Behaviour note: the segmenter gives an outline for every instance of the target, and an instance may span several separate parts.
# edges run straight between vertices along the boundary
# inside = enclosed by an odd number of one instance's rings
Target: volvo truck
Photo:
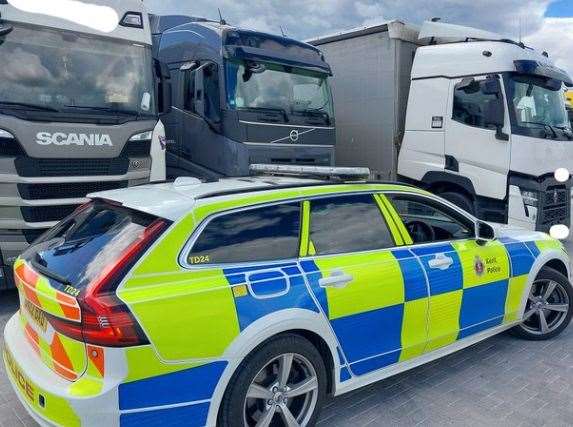
[[[379,25],[356,29],[311,40],[311,44],[319,47],[332,67],[334,75],[332,82],[337,124],[337,165],[368,166],[380,178],[397,178],[433,191],[482,219],[500,223],[510,223],[548,232],[553,225],[570,223],[570,181],[558,182],[553,175],[557,168],[573,169],[573,136],[567,116],[562,88],[573,84],[570,75],[555,66],[547,53],[536,51],[520,43],[486,31],[433,21],[418,27],[395,20]]]
[[[11,264],[26,247],[40,235],[85,202],[87,193],[130,186],[165,179],[164,131],[158,115],[167,77],[153,62],[151,33],[148,15],[141,0],[93,0],[89,3],[72,0],[43,2],[22,0],[0,0],[0,289],[12,286]]]
[[[154,57],[169,68],[172,81],[172,110],[164,119],[167,137],[167,154],[168,174],[172,176],[187,175],[208,178],[249,175],[249,165],[257,163],[303,165],[334,165],[335,121],[329,82],[332,70],[320,51],[311,45],[285,37],[243,29],[220,22],[186,16],[153,16]]]

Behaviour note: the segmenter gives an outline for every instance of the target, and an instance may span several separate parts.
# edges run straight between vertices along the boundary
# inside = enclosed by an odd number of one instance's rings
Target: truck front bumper
[[[571,223],[571,180],[565,183],[561,183],[557,181],[552,177],[543,179],[537,179],[521,176],[511,175],[509,181],[509,223],[531,229],[548,233],[552,226],[562,224],[569,227]],[[538,202],[536,206],[529,206],[525,205],[522,195],[523,191],[532,192],[538,194]]]

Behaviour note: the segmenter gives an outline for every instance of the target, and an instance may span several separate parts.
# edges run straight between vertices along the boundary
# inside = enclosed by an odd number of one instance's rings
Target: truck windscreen
[[[64,111],[71,110],[75,113],[86,113],[127,112],[145,116],[155,114],[154,83],[152,72],[151,48],[110,38],[103,38],[72,32],[14,23],[14,30],[9,34],[0,38],[0,57],[2,61],[0,68],[0,107],[19,109],[34,108],[49,111]]]
[[[521,134],[528,136],[538,137],[540,132],[545,133],[547,138],[569,140],[570,124],[567,113],[562,88],[560,82],[555,82],[536,76],[513,74],[507,78],[509,103],[514,127],[514,133]]]
[[[227,101],[230,108],[239,110],[244,109],[274,109],[283,111],[288,115],[322,114],[332,119],[333,113],[332,98],[326,74],[273,64],[246,64],[242,62],[228,61],[226,66]]]

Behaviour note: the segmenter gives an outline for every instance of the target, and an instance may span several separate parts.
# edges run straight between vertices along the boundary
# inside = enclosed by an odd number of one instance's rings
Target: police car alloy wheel
[[[312,343],[300,336],[288,334],[268,342],[252,353],[238,370],[238,374],[230,383],[221,410],[220,424],[227,426],[261,427],[270,426],[309,426],[315,424],[326,392],[325,369],[321,356]]]
[[[532,285],[526,306],[523,319],[523,323],[514,330],[518,336],[533,340],[541,340],[548,339],[557,335],[565,329],[570,322],[573,314],[573,308],[571,304],[573,300],[573,290],[571,285],[565,276],[554,270],[547,268],[543,268]]]

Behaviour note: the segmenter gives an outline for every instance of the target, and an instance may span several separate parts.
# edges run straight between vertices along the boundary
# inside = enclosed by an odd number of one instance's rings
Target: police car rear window
[[[81,208],[64,220],[34,243],[23,255],[24,259],[30,260],[35,266],[52,275],[60,278],[78,291],[86,287],[91,281],[95,279],[108,264],[114,262],[120,254],[136,240],[140,235],[156,218],[149,215],[106,203],[101,201],[97,201]]]
[[[208,223],[195,242],[192,249],[187,258],[187,262],[191,265],[255,262],[297,258],[299,250],[300,213],[300,203],[288,203],[231,213],[216,217]]]

